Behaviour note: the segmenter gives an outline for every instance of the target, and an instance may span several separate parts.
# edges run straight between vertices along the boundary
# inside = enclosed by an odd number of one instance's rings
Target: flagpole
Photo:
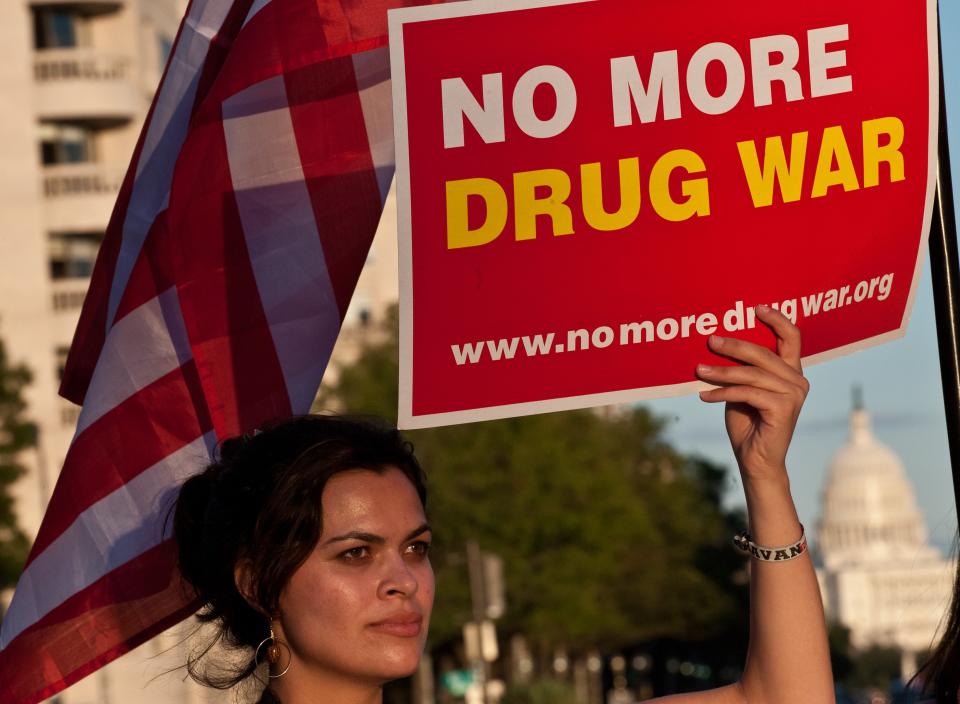
[[[960,521],[960,264],[958,260],[957,234],[950,163],[943,71],[942,50],[939,50],[939,115],[937,189],[929,241],[932,282],[945,416],[956,509]]]

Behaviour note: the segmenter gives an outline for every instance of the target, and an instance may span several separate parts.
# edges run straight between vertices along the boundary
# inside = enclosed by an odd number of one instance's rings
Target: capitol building
[[[838,622],[850,629],[851,644],[858,650],[876,645],[898,648],[902,654],[901,675],[907,678],[915,673],[918,655],[930,649],[950,601],[955,565],[927,543],[926,523],[917,505],[915,493],[898,456],[873,435],[869,413],[864,408],[859,392],[855,393],[848,440],[832,458],[822,496],[821,515],[817,525],[815,550],[821,564],[817,571],[828,621]]]

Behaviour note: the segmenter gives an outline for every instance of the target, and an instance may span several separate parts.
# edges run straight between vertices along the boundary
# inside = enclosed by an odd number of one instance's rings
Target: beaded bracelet
[[[801,536],[797,542],[783,547],[766,547],[755,544],[749,533],[745,530],[735,536],[733,540],[735,546],[740,550],[749,554],[756,560],[771,562],[779,562],[791,560],[801,556],[807,551],[807,541],[804,528],[801,523]]]

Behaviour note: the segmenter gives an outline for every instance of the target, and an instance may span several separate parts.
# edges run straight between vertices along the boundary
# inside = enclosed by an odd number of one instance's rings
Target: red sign
[[[704,0],[597,0],[590,2],[479,0],[393,11],[389,14],[394,90],[401,271],[401,427],[422,427],[637,400],[697,390],[693,368],[708,357],[704,338],[714,332],[772,344],[772,335],[754,320],[752,307],[762,302],[776,306],[801,326],[808,365],[897,337],[905,332],[925,251],[934,189],[938,89],[935,2],[835,0],[782,4]]]

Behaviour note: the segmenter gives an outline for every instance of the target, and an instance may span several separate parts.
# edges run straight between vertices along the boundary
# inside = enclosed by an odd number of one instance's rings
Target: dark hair
[[[216,668],[200,664],[217,642],[230,648],[253,649],[268,636],[269,616],[277,613],[279,597],[288,580],[310,554],[322,532],[321,496],[328,479],[340,472],[359,468],[381,473],[394,466],[408,477],[426,507],[426,492],[423,473],[410,445],[396,429],[368,421],[325,415],[312,415],[272,422],[253,434],[227,439],[221,444],[215,461],[182,485],[173,515],[173,537],[177,547],[180,573],[205,607],[197,614],[201,622],[213,622],[219,627],[213,640],[188,658],[187,671],[199,683],[225,690],[250,676],[257,668],[253,655],[236,666],[218,663]],[[236,588],[234,574],[237,563],[249,559],[252,607]]]
[[[933,701],[937,704],[957,704],[960,687],[960,569],[954,577],[953,596],[939,642],[934,648],[925,662],[909,682],[910,687],[919,681],[921,691],[925,694],[934,697]],[[953,555],[956,555],[960,546],[960,537],[954,543]]]

